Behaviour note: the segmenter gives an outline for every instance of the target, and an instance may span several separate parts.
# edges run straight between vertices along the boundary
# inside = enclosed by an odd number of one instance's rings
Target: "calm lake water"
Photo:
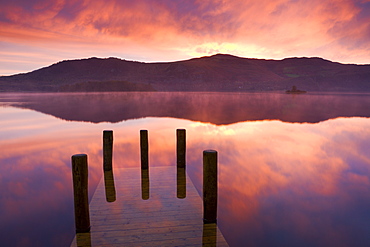
[[[71,159],[72,154],[87,153],[89,158],[89,192],[90,200],[102,174],[102,130],[114,129],[114,151],[113,164],[115,168],[140,166],[139,131],[146,128],[149,132],[149,166],[176,166],[176,128],[187,128],[187,172],[199,192],[202,193],[202,152],[206,149],[216,149],[219,154],[219,201],[218,224],[230,246],[370,246],[370,94],[320,94],[288,95],[279,93],[138,93],[6,94],[2,93],[0,99],[0,246],[69,246],[74,236],[74,222]]]

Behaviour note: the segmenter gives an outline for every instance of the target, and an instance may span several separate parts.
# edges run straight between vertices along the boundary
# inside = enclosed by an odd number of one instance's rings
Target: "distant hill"
[[[72,84],[63,85],[59,87],[59,91],[62,92],[109,92],[132,91],[155,91],[151,85],[139,83],[133,83],[125,81],[90,81],[86,82],[80,82]]]
[[[342,64],[318,58],[290,58],[278,60],[251,59],[222,54],[192,59],[183,61],[163,63],[146,63],[122,60],[115,58],[94,58],[64,61],[27,73],[0,77],[0,91],[39,91],[43,92],[74,91],[222,91],[280,91],[290,89],[294,84],[299,89],[307,91],[370,92],[370,65],[362,65]]]

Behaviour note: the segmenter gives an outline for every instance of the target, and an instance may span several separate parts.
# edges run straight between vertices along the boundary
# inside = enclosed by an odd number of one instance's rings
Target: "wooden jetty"
[[[216,223],[204,224],[203,219],[203,201],[194,186],[185,169],[174,166],[168,167],[152,167],[148,169],[132,168],[123,168],[104,172],[104,176],[97,187],[89,206],[91,227],[89,232],[76,234],[71,246],[228,246]]]
[[[149,167],[148,157],[149,151],[147,130],[140,130],[141,168],[129,168],[113,169],[112,164],[113,142],[113,130],[103,130],[103,165],[104,177],[99,184],[88,206],[88,161],[86,154],[72,155],[72,164],[75,212],[76,236],[70,246],[224,246],[229,246],[217,226],[217,192],[218,188],[217,161],[217,151],[211,150],[203,150],[203,201],[186,173],[186,129],[178,129],[176,133],[177,139],[177,166],[165,167]]]

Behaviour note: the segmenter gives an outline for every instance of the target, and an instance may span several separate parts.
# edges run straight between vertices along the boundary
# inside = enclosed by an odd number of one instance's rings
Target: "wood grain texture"
[[[142,200],[141,168],[126,168],[114,170],[114,181],[116,193],[116,201],[110,203],[106,202],[104,183],[103,178],[98,186],[90,203],[91,233],[78,233],[70,246],[229,246],[216,224],[203,224],[202,200],[188,176],[182,180],[186,185],[186,198],[177,199],[177,166],[169,167],[152,167],[149,172],[150,188],[150,199]]]

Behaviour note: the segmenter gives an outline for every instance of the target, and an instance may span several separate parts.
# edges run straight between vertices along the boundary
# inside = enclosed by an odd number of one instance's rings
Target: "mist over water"
[[[149,133],[149,166],[176,166],[176,128],[187,129],[187,172],[201,195],[202,191],[202,150],[215,149],[219,154],[219,202],[218,225],[230,246],[365,246],[369,245],[370,219],[370,152],[370,101],[367,95],[302,95],[296,96],[281,94],[212,94],[192,93],[188,95],[181,93],[116,93],[104,94],[4,94],[0,95],[0,182],[1,214],[0,241],[8,246],[68,246],[74,237],[72,176],[70,158],[73,154],[86,153],[89,158],[89,193],[90,199],[102,175],[102,130],[110,129],[114,130],[113,168],[140,167],[139,131],[146,128]]]
[[[192,92],[124,92],[120,93],[44,93],[40,94],[34,93],[2,94],[2,101],[7,101],[11,105],[34,110],[67,120],[98,123],[103,122],[120,122],[126,120],[147,117],[171,117],[211,123],[219,125],[258,120],[280,120],[286,122],[307,122],[314,123],[338,117],[370,117],[370,94],[348,94],[310,93],[302,95],[291,95],[279,92],[275,93],[214,93]]]

